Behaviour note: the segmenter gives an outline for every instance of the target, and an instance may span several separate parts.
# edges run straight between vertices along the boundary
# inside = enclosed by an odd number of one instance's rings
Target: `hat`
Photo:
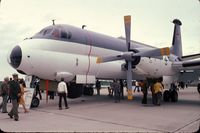
[[[17,73],[13,73],[12,76],[18,76],[18,74]]]

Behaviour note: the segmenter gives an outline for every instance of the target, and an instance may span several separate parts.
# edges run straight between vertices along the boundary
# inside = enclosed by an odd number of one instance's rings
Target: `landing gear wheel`
[[[174,90],[170,92],[171,98],[171,102],[177,102],[178,100],[178,95],[177,91]]]
[[[38,107],[40,103],[40,102],[39,98],[35,97],[34,96],[31,103],[31,107],[34,108]]]
[[[200,82],[197,87],[197,91],[199,92],[200,95]]]
[[[163,99],[165,102],[169,102],[170,100],[170,94],[169,90],[165,90],[163,95]]]
[[[84,91],[83,94],[86,95],[92,96],[94,92],[93,88],[91,87],[84,87]]]
[[[81,96],[82,94],[83,85],[74,83],[72,81],[72,84],[71,82],[69,86],[68,84],[67,90],[68,88],[68,93],[67,97],[69,98],[73,98],[71,99],[76,98],[77,98]]]

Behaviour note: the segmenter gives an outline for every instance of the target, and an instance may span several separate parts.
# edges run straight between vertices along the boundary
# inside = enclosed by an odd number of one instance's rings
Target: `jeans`
[[[68,105],[66,97],[66,93],[64,92],[62,93],[58,93],[59,97],[59,108],[62,108],[62,98],[63,98],[65,103],[65,107],[68,107]]]

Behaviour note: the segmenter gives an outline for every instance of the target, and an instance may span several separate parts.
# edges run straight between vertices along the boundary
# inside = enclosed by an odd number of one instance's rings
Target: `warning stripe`
[[[160,51],[161,55],[169,55],[170,53],[170,49],[168,48],[161,48]]]
[[[124,16],[124,19],[125,23],[130,23],[131,21],[131,16],[130,15],[128,16]]]

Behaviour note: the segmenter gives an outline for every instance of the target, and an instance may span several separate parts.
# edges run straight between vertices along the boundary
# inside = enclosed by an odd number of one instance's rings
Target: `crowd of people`
[[[19,104],[23,106],[24,112],[24,113],[28,113],[29,112],[25,105],[24,94],[26,92],[26,88],[25,81],[22,79],[18,79],[18,75],[16,74],[12,74],[13,78],[11,78],[5,77],[3,83],[1,85],[0,91],[0,95],[1,95],[3,99],[1,105],[0,103],[0,108],[2,113],[8,113],[8,115],[10,118],[14,118],[15,121],[17,121],[19,120],[18,111]],[[11,110],[8,112],[7,108],[7,104],[9,100],[11,100],[12,106]]]
[[[162,94],[164,87],[162,83],[162,78],[161,80],[160,78],[155,81],[151,82],[147,82],[147,80],[141,81],[143,80],[137,81],[134,83],[135,87],[133,91],[133,94],[137,89],[137,92],[141,92],[140,91],[143,93],[142,104],[147,104],[147,100],[148,90],[151,90],[152,96],[152,102],[155,106],[156,105],[160,106],[162,98]],[[120,102],[120,99],[124,99],[124,89],[123,91],[124,86],[126,86],[123,80],[116,80],[116,79],[111,82],[109,87],[108,88],[108,96],[113,97],[114,97],[114,102],[116,103]],[[97,91],[97,95],[100,95],[100,91],[101,87],[100,82],[101,81],[97,80],[96,85]]]
[[[0,105],[0,109],[2,113],[8,113],[9,118],[14,118],[15,122],[19,120],[18,111],[19,104],[21,104],[24,110],[24,114],[29,112],[25,105],[24,94],[25,93],[27,92],[26,87],[25,81],[22,79],[18,79],[18,75],[13,73],[13,77],[9,79],[8,77],[5,77],[0,89],[0,95],[2,98],[2,102]],[[156,82],[149,84],[149,82],[145,81],[136,81],[135,86],[134,93],[136,89],[138,92],[142,91],[143,95],[142,104],[147,104],[147,99],[148,89],[150,89],[152,93],[152,103],[159,106],[161,103],[162,96],[162,92],[164,87],[161,80],[159,78]],[[125,82],[122,81],[124,80],[118,80],[116,79],[111,82],[109,87],[108,88],[108,94],[110,97],[114,97],[114,102],[116,103],[120,102],[121,99],[124,99],[124,90]],[[69,107],[67,101],[67,86],[64,80],[64,78],[61,78],[61,80],[58,84],[57,88],[57,92],[59,97],[59,102],[58,104],[59,110],[62,110],[62,99],[64,99],[65,109],[69,109]],[[96,82],[97,95],[100,95],[101,83],[98,79]],[[35,83],[36,92],[36,96],[38,93],[41,100],[42,98],[39,87],[39,83]],[[8,103],[10,99],[12,104],[12,108],[9,113],[7,109],[7,103]]]

